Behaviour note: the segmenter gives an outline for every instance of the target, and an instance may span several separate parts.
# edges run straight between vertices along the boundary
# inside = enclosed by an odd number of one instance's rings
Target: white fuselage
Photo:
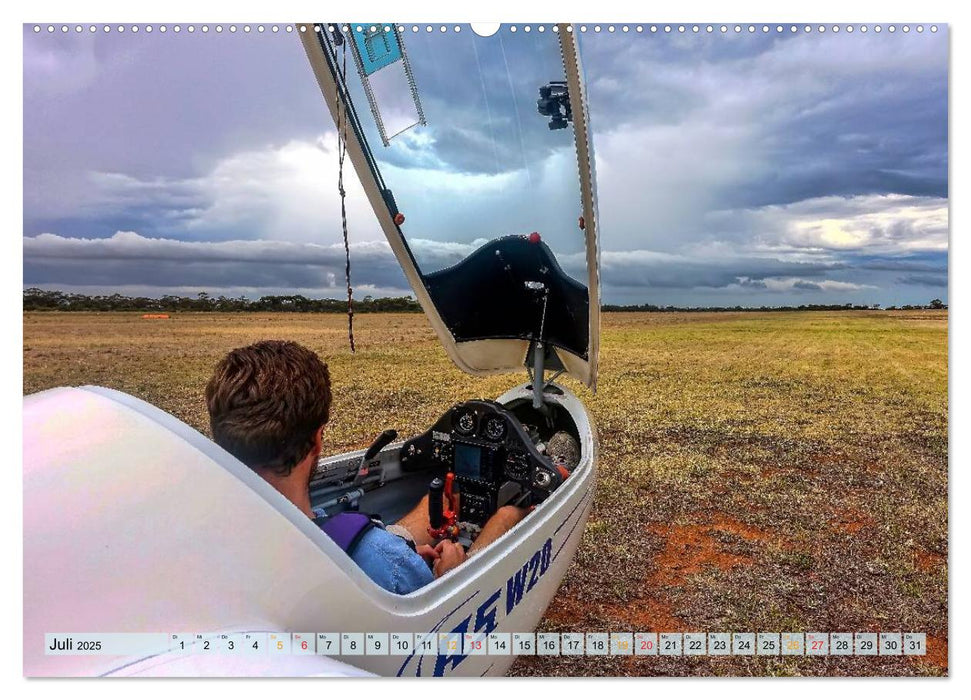
[[[574,555],[590,508],[595,480],[596,437],[582,404],[568,391],[548,397],[568,410],[581,436],[581,462],[563,485],[528,517],[465,564],[411,595],[393,595],[376,586],[316,525],[258,476],[196,431],[150,404],[112,390],[89,387],[56,389],[24,398],[24,674],[29,676],[120,675],[345,675],[363,671],[386,676],[502,675],[514,661],[514,656],[456,656],[444,655],[251,658],[221,657],[198,658],[162,653],[148,658],[44,655],[44,634],[56,632],[477,632],[530,632],[540,620]],[[499,398],[504,403],[530,394],[523,385]],[[401,445],[390,445],[382,452],[394,455]]]

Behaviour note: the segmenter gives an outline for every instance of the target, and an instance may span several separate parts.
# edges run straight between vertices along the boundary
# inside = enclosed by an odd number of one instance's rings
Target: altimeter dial
[[[475,430],[476,424],[474,412],[469,411],[465,411],[460,414],[455,422],[456,429],[461,433],[465,435],[471,435]]]

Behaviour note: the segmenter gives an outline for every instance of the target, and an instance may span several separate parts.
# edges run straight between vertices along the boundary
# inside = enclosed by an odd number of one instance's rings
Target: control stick
[[[444,482],[439,478],[434,478],[429,486],[429,522],[432,530],[437,530],[441,528],[443,523],[443,503],[442,499],[444,491]]]
[[[433,479],[429,486],[429,534],[437,540],[446,539],[456,540],[460,533],[457,523],[458,516],[455,495],[453,490],[454,472],[447,472],[444,482],[439,478]]]

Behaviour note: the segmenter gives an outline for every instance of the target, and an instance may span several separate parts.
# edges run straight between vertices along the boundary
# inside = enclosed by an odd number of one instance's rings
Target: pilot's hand
[[[440,557],[434,562],[433,571],[436,578],[440,577],[448,571],[460,565],[466,560],[467,556],[463,547],[449,540],[443,540],[434,548]]]
[[[416,546],[416,552],[429,564],[436,561],[440,558],[440,554],[431,546],[427,544],[424,544]]]

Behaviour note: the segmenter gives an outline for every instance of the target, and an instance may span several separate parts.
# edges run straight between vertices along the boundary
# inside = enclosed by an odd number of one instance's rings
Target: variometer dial
[[[470,435],[475,432],[475,416],[473,412],[469,411],[462,412],[454,423],[456,428],[461,434]]]
[[[485,423],[484,430],[485,437],[491,440],[496,441],[500,440],[505,436],[506,430],[506,425],[505,420],[496,416],[494,416],[487,419]]]
[[[505,473],[508,478],[515,481],[521,481],[525,479],[529,473],[530,463],[529,458],[526,453],[516,450],[509,453],[506,460]]]

